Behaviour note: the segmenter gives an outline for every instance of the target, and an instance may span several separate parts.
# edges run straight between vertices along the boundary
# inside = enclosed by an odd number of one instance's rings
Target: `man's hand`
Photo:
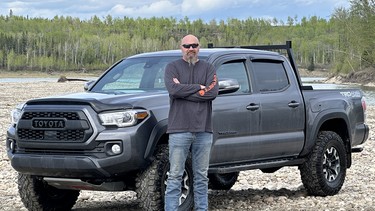
[[[173,82],[177,84],[180,84],[179,80],[177,78],[173,78]]]

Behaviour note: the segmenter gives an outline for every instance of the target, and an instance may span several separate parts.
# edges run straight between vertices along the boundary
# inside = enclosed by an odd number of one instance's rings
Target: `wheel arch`
[[[168,136],[166,132],[167,132],[168,120],[166,119],[159,121],[154,127],[150,135],[147,145],[144,155],[145,160],[146,159],[150,159],[153,156],[157,146],[161,144],[168,144]]]
[[[347,154],[348,162],[347,160],[348,168],[351,166],[351,136],[348,117],[346,113],[342,111],[336,111],[328,110],[321,113],[315,117],[313,122],[311,125],[307,125],[307,128],[312,128],[306,131],[306,143],[304,149],[301,153],[302,156],[305,156],[309,154],[313,148],[315,144],[315,140],[320,131],[332,131],[338,134],[344,142]]]

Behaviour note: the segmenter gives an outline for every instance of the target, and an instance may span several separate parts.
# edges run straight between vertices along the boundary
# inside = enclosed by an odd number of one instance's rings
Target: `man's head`
[[[181,39],[181,50],[183,55],[183,59],[189,63],[190,65],[194,65],[198,60],[199,46],[199,42],[198,38],[193,35],[188,35]]]

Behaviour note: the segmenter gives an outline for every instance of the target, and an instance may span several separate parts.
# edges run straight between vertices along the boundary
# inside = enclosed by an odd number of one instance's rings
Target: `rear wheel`
[[[347,156],[344,143],[341,138],[337,133],[330,131],[323,131],[318,134],[315,146],[307,161],[299,167],[302,181],[304,186],[311,195],[324,196],[337,194],[340,190],[344,182],[346,174],[347,164]]]
[[[69,210],[73,207],[77,200],[80,193],[78,190],[68,190],[58,189],[49,185],[44,181],[40,178],[31,175],[19,174],[18,177],[18,187],[21,200],[26,208],[33,211],[36,210],[57,210],[61,211],[65,210]]]
[[[168,176],[169,166],[169,155],[167,146],[161,146],[158,150],[156,157],[152,164],[139,175],[137,179],[136,188],[137,196],[140,201],[140,205],[143,210],[155,211],[164,210],[164,196],[166,188],[166,183]],[[185,169],[182,181],[181,191],[180,204],[179,210],[191,210],[193,206],[193,173],[192,168],[191,157],[189,156],[185,164]]]

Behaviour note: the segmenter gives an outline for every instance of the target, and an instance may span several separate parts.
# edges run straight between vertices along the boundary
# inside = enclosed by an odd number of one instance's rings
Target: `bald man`
[[[194,185],[193,183],[194,197],[194,210],[208,210],[208,177],[207,177],[212,140],[212,102],[216,97],[218,93],[218,86],[216,72],[212,65],[198,58],[200,46],[198,38],[193,35],[187,35],[181,41],[182,58],[172,62],[166,66],[165,73],[165,84],[170,96],[170,108],[169,112],[167,133],[169,134],[169,157],[170,167],[165,194],[165,211],[175,211],[179,208],[180,204],[182,176],[184,172],[185,162],[191,149]]]

